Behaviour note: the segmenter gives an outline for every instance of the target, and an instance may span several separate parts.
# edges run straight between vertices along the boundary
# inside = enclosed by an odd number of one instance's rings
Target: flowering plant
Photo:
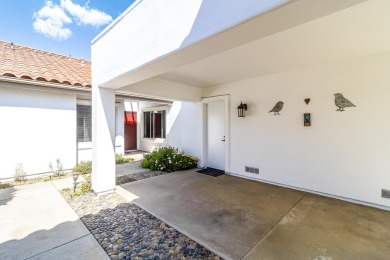
[[[149,154],[145,154],[142,162],[141,163],[142,168],[149,168],[152,170],[157,170],[167,172],[177,171],[189,169],[197,167],[198,162],[198,158],[191,156],[185,154],[184,152],[180,151],[176,148],[169,146],[158,148]]]

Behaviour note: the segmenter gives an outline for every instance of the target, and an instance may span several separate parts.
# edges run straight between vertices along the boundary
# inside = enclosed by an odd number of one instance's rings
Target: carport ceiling
[[[204,87],[237,81],[262,75],[272,74],[284,71],[331,62],[344,60],[376,53],[390,51],[390,0],[372,0],[295,27],[244,45],[195,62],[155,77],[155,78],[191,86]]]

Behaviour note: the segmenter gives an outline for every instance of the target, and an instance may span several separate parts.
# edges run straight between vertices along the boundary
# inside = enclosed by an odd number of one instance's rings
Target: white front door
[[[215,101],[208,103],[207,108],[207,167],[213,168],[225,171],[225,105],[224,101]]]

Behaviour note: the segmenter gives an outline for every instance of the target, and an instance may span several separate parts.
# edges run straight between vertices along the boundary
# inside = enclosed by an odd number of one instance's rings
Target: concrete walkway
[[[116,165],[116,176],[118,177],[141,172],[150,170],[141,168],[141,161],[136,161],[134,162],[119,164]]]
[[[229,259],[368,259],[390,259],[390,212],[376,209],[289,189],[226,175],[215,178],[191,171],[168,174],[122,185],[122,192],[136,204],[178,230],[224,258]]]
[[[133,151],[125,154],[125,157],[134,159],[135,161],[133,162],[120,164],[116,164],[116,175],[117,177],[137,173],[148,171],[150,169],[147,169],[141,168],[141,162],[143,159],[143,155],[149,153],[142,151]]]
[[[139,161],[143,159],[143,155],[146,154],[148,154],[148,152],[138,150],[134,150],[136,151],[126,152],[124,156],[130,158],[134,159],[135,161]]]
[[[48,182],[44,182],[1,190],[0,191],[0,259],[84,259],[109,259],[107,255],[71,208],[62,197],[53,184],[54,182],[59,188],[72,183],[71,178],[58,181]]]

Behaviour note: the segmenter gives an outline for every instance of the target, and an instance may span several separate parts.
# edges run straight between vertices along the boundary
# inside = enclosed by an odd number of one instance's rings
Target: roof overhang
[[[0,87],[6,87],[22,89],[42,91],[60,93],[77,95],[77,97],[91,99],[91,87],[86,87],[69,85],[59,84],[48,82],[32,80],[22,79],[12,77],[8,77],[0,76]],[[155,103],[162,104],[172,104],[171,100],[162,99],[146,97],[138,94],[133,94],[126,92],[116,91],[116,99],[121,99],[135,101],[142,101]]]
[[[332,0],[326,1],[298,0],[289,2],[260,14],[232,27],[159,56],[152,60],[134,68],[129,68],[128,64],[115,59],[108,65],[118,69],[116,74],[97,84],[102,87],[116,89],[122,91],[169,98],[195,101],[200,100],[202,93],[202,88],[241,80],[253,77],[276,73],[283,71],[297,69],[315,64],[327,63],[386,51],[390,50],[390,18],[386,10],[390,10],[390,2],[386,0],[354,0],[342,1]],[[95,43],[95,47],[99,45],[100,40],[115,36],[111,33],[114,27]],[[95,53],[93,62],[99,63],[99,54]],[[102,73],[97,66],[93,73]],[[118,52],[126,53],[128,49],[124,48]],[[117,23],[125,23],[126,17]],[[196,28],[196,19],[192,27]],[[126,16],[132,16],[130,11]],[[128,68],[123,73],[122,68]],[[115,43],[111,48],[116,48]],[[94,49],[99,52],[99,47]]]

